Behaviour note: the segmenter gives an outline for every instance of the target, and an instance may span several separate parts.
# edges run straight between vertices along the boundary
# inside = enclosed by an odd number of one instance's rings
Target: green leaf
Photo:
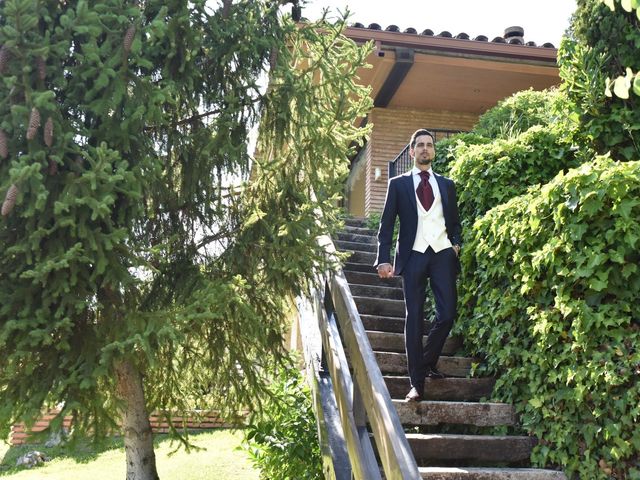
[[[635,77],[633,81],[633,90],[636,95],[640,96],[640,72],[638,72]]]
[[[613,83],[614,87],[613,91],[616,96],[623,99],[629,99],[629,90],[631,86],[630,80],[625,76],[620,76],[615,79]]]
[[[536,408],[541,408],[543,404],[543,402],[540,398],[536,397],[532,398],[531,398],[528,403],[533,407]]]

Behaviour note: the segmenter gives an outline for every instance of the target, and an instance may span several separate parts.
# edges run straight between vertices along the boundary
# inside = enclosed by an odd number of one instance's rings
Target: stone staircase
[[[444,480],[566,480],[565,474],[558,471],[528,468],[531,451],[537,442],[535,438],[518,434],[517,419],[512,405],[482,401],[491,396],[494,380],[490,378],[468,378],[473,359],[456,355],[463,345],[460,338],[448,338],[437,368],[449,377],[439,380],[425,379],[425,401],[410,404],[403,399],[410,387],[404,350],[404,305],[401,278],[380,279],[372,266],[376,255],[376,232],[366,228],[363,219],[347,219],[345,230],[337,234],[336,249],[353,252],[343,268],[371,345],[417,462],[422,478]]]

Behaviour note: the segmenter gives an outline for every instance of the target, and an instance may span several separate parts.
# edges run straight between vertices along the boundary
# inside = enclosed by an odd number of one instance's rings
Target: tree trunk
[[[117,386],[118,395],[124,402],[124,409],[122,413],[122,427],[124,431],[124,438],[126,457],[126,480],[159,480],[153,447],[153,436],[146,407],[141,373],[132,362],[125,360],[116,364]]]

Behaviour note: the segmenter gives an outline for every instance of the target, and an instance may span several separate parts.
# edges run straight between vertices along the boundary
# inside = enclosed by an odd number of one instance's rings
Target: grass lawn
[[[11,448],[5,444],[0,444],[0,478],[10,480],[122,480],[125,476],[125,455],[122,440],[114,440],[100,449],[79,448],[73,451],[63,447],[47,449],[40,445],[31,445]],[[237,449],[241,442],[242,432],[221,429],[195,434],[190,437],[192,443],[203,449],[186,453],[183,447],[173,455],[168,455],[177,447],[165,436],[157,436],[155,449],[158,472],[162,480],[259,480],[259,471],[253,467],[246,453]],[[51,460],[42,466],[29,469],[15,467],[17,458],[34,449],[46,454]]]

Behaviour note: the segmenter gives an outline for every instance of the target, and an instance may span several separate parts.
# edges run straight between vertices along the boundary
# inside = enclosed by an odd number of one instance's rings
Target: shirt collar
[[[419,169],[415,166],[413,166],[412,171],[412,175],[419,175],[421,171],[420,169]],[[433,171],[431,167],[427,171],[431,177],[432,175],[433,177]]]

